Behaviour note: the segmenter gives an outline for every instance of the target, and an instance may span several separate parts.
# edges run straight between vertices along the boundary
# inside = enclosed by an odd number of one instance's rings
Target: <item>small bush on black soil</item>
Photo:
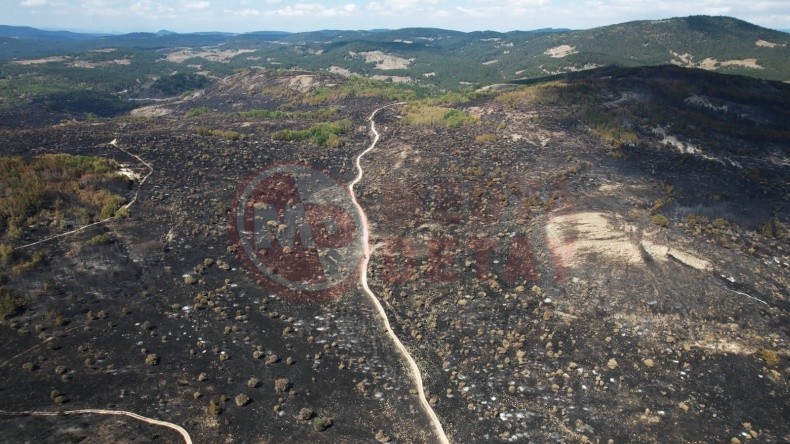
[[[302,408],[299,412],[297,416],[298,419],[304,421],[308,421],[313,418],[315,414],[313,410],[308,408]]]
[[[788,237],[788,230],[786,226],[781,222],[777,220],[772,221],[768,221],[762,224],[758,228],[758,233],[766,237],[771,237],[782,240]]]
[[[25,310],[25,303],[24,299],[14,296],[10,290],[4,287],[0,287],[0,319],[5,319],[19,314]]]
[[[291,384],[289,380],[285,378],[279,378],[275,380],[275,385],[274,385],[276,393],[284,393],[290,389],[291,388]]]
[[[314,418],[313,423],[314,429],[319,432],[323,432],[332,426],[333,422],[332,418],[319,417]]]
[[[208,403],[207,409],[207,413],[211,415],[219,415],[222,411],[222,409],[216,401],[212,400]]]
[[[235,402],[237,406],[241,407],[246,405],[250,403],[251,401],[250,397],[245,394],[239,394],[234,398],[234,402]]]
[[[4,265],[8,265],[10,263],[13,256],[13,247],[10,245],[0,244],[0,264]]]
[[[28,261],[23,262],[16,265],[12,268],[12,274],[18,275],[28,271],[34,268],[42,262],[44,261],[45,255],[43,251],[39,251],[34,253]]]
[[[86,241],[87,245],[92,246],[108,243],[112,240],[110,238],[106,233],[104,234],[97,235]]]
[[[667,227],[669,222],[667,217],[661,214],[657,214],[651,217],[651,219],[654,224],[661,227]]]

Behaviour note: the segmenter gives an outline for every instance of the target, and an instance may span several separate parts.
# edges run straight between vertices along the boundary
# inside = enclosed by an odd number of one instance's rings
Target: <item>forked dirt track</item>
[[[137,155],[131,153],[117,144],[117,139],[107,143],[119,149],[125,153],[133,157],[148,168],[149,172],[145,175],[139,183],[132,199],[126,204],[121,207],[127,209],[136,203],[140,190],[146,181],[153,172],[154,171],[152,166]],[[18,250],[41,244],[85,230],[91,227],[105,223],[116,218],[113,216],[83,226],[66,232],[51,236],[42,240],[19,246],[14,248],[14,250]]]

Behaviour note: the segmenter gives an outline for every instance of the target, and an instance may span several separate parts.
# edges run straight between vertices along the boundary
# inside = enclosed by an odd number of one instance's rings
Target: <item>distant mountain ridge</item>
[[[255,67],[333,72],[343,75],[353,74],[397,82],[407,82],[451,90],[477,87],[520,79],[536,78],[606,66],[636,67],[667,64],[790,82],[790,35],[729,17],[692,16],[659,20],[641,20],[584,30],[546,29],[504,32],[488,31],[465,32],[433,28],[418,28],[363,30],[322,30],[296,33],[265,31],[238,34],[217,32],[182,34],[165,31],[154,33],[141,32],[118,35],[97,35],[37,30],[33,28],[0,26],[0,61],[27,60],[58,56],[95,59],[96,55],[85,55],[93,51],[110,48],[126,51],[129,66],[135,67],[135,60],[146,60],[147,67],[138,67],[140,76],[152,78],[163,72],[204,73],[221,77],[236,69]],[[50,63],[75,64],[66,59]]]

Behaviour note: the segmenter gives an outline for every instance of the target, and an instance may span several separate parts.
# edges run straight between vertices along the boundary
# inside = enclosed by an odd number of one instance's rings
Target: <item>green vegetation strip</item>
[[[352,122],[348,119],[344,119],[335,122],[321,123],[313,125],[307,129],[299,130],[294,130],[286,129],[275,132],[272,137],[274,140],[295,141],[303,141],[308,140],[315,145],[336,148],[342,146],[343,142],[339,135],[352,128]]]

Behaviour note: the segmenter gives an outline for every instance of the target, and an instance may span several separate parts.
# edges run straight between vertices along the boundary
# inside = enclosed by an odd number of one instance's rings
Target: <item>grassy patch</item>
[[[406,114],[403,119],[403,122],[409,125],[422,126],[442,126],[450,128],[456,128],[464,125],[473,123],[477,121],[477,117],[468,114],[463,111],[452,108],[419,104],[411,104],[406,107]]]
[[[347,97],[357,97],[361,98],[370,97],[380,97],[395,101],[404,101],[417,99],[421,94],[414,88],[403,85],[390,83],[357,76],[351,76],[344,83],[336,87],[320,87],[301,99],[302,101],[309,104],[318,104],[341,99]]]
[[[198,135],[205,136],[209,136],[221,138],[226,140],[230,140],[234,141],[243,140],[247,138],[246,134],[234,131],[228,130],[198,128],[196,132]]]
[[[329,119],[335,117],[340,113],[340,109],[335,107],[329,107],[313,111],[287,111],[277,110],[253,109],[238,113],[239,116],[249,118],[255,118],[275,120],[302,119],[318,118],[319,119]]]
[[[335,122],[321,123],[313,125],[307,129],[299,130],[292,130],[288,129],[275,132],[272,136],[273,140],[296,141],[303,141],[308,140],[315,145],[333,148],[340,147],[343,143],[340,135],[350,129],[352,125],[351,121],[347,119],[343,119]]]
[[[556,104],[562,96],[562,89],[568,87],[564,82],[554,81],[520,88],[516,90],[500,94],[496,97],[496,101],[514,109],[519,109],[534,105],[552,104]]]
[[[475,137],[475,142],[479,144],[483,144],[492,143],[496,142],[496,134],[490,133],[485,134],[479,135]]]
[[[210,108],[203,106],[199,107],[195,107],[190,109],[185,112],[185,117],[188,118],[196,117],[206,113],[210,112]]]

